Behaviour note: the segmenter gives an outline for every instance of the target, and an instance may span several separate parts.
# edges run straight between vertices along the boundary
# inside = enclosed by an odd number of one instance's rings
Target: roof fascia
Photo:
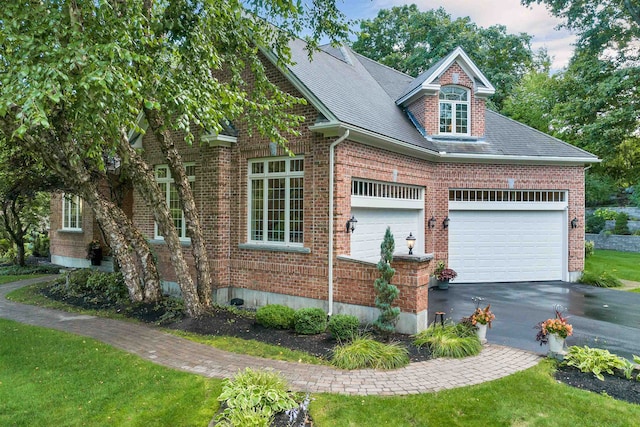
[[[310,102],[313,107],[321,114],[330,121],[337,121],[337,117],[331,112],[299,78],[288,68],[284,69],[278,66],[277,56],[270,50],[263,47],[259,47],[260,50],[265,56],[285,77],[302,95],[306,99]]]
[[[432,82],[441,76],[454,62],[457,62],[466,73],[472,77],[477,77],[483,83],[484,87],[474,87],[474,93],[481,97],[489,97],[495,93],[495,89],[489,81],[468,56],[461,47],[457,47],[454,51],[449,54],[439,67],[433,71],[427,80],[406,95],[396,101],[396,104],[405,106],[413,101],[423,95],[432,95],[441,89],[441,84],[435,84]]]
[[[600,159],[589,157],[570,157],[487,155],[461,154],[434,151],[382,135],[344,123],[336,122],[324,122],[308,127],[311,131],[320,133],[327,137],[334,137],[344,134],[344,130],[350,130],[349,140],[397,153],[435,162],[476,163],[493,164],[517,164],[540,165],[563,165],[572,166],[599,163]]]

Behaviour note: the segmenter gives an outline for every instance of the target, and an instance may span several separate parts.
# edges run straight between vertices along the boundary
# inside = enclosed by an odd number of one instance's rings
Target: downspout
[[[329,183],[329,237],[328,260],[328,316],[331,316],[333,311],[333,265],[334,243],[334,182],[335,162],[334,158],[335,152],[335,147],[349,136],[349,130],[347,129],[344,134],[330,145],[330,160]]]

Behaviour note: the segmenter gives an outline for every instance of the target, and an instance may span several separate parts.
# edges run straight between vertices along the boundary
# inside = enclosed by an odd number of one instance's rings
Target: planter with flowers
[[[434,275],[437,281],[438,289],[448,289],[449,285],[449,281],[455,278],[457,274],[453,269],[447,268],[444,261],[439,261],[437,266],[434,272]]]
[[[572,335],[573,331],[572,325],[567,322],[567,318],[563,316],[560,308],[557,305],[554,309],[555,313],[555,318],[551,318],[541,322],[535,327],[539,330],[535,339],[540,342],[540,345],[549,343],[549,352],[556,354],[564,354],[564,344],[567,337]]]
[[[103,256],[103,251],[100,242],[97,240],[93,240],[88,244],[87,255],[87,259],[91,260],[91,265],[100,266]]]
[[[477,328],[477,334],[480,341],[483,344],[487,342],[486,337],[487,328],[491,328],[491,322],[495,319],[495,315],[491,312],[489,303],[484,309],[477,307],[474,313],[470,317],[472,325]]]

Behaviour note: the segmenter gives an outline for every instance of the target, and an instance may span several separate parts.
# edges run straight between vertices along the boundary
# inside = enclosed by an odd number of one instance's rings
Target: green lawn
[[[586,259],[585,264],[585,270],[592,271],[598,273],[605,271],[610,273],[618,278],[633,281],[640,282],[640,253],[614,251],[610,250],[597,249],[594,254]]]
[[[220,407],[216,399],[221,390],[221,381],[164,368],[90,339],[0,319],[0,425],[23,426],[39,425],[90,426],[205,426]],[[633,405],[557,383],[550,375],[552,363],[544,360],[539,366],[509,377],[475,386],[412,396],[395,397],[349,396],[322,394],[313,396],[311,411],[317,427],[342,426],[425,426],[429,425],[474,426],[633,426],[640,417],[640,405]]]
[[[221,381],[201,377],[161,367],[91,339],[0,319],[0,416],[0,426],[78,426],[82,425],[101,426],[206,426],[219,407],[216,399],[221,390]]]
[[[314,420],[318,426],[392,426],[396,427],[409,426],[566,426],[637,426],[640,419],[640,406],[620,402],[610,398],[576,389],[556,382],[551,376],[551,361],[543,361],[538,366],[502,379],[474,386],[433,393],[399,397],[350,397],[326,394],[316,395],[311,407]]]
[[[27,279],[41,277],[44,275],[35,275],[32,274],[28,275],[0,275],[0,285],[17,281]]]

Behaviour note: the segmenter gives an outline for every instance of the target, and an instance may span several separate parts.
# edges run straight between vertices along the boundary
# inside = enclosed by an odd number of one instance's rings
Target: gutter
[[[349,129],[346,129],[343,135],[341,136],[330,145],[330,154],[329,189],[329,237],[328,260],[328,316],[331,317],[333,310],[333,273],[334,235],[334,191],[335,155],[335,147],[346,139],[350,133]]]

